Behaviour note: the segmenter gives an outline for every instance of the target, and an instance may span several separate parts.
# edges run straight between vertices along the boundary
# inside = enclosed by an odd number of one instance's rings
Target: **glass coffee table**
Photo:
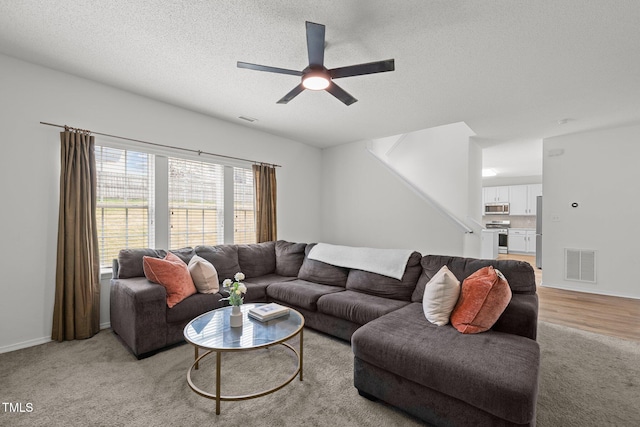
[[[259,321],[247,316],[250,309],[263,304],[245,304],[240,306],[243,316],[243,327],[230,327],[231,306],[217,309],[200,315],[187,324],[184,330],[185,340],[195,346],[195,358],[194,362],[187,372],[187,382],[191,389],[201,396],[216,400],[216,414],[220,414],[220,402],[243,400],[261,397],[279,390],[291,382],[299,373],[299,380],[303,381],[303,334],[304,318],[297,310],[290,309],[288,315],[265,322]],[[223,353],[230,352],[247,351],[270,347],[277,345],[283,345],[296,355],[297,363],[295,371],[287,380],[273,388],[252,394],[228,396],[221,394],[221,361]],[[193,370],[199,369],[199,361],[211,354],[216,354],[215,394],[209,393],[201,389],[194,384],[191,377]],[[299,334],[299,351],[286,342]],[[204,349],[205,353],[199,355],[199,349]]]

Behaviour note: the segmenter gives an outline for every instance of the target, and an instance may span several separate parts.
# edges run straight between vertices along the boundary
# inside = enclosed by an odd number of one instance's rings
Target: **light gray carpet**
[[[186,372],[193,359],[193,347],[183,345],[139,361],[126,350],[109,329],[88,340],[47,344],[0,355],[0,399],[5,402],[33,403],[33,413],[7,413],[0,405],[0,426],[193,426],[202,424],[228,426],[415,426],[423,424],[398,410],[361,398],[352,384],[352,355],[349,344],[309,330],[305,331],[305,365],[303,382],[296,380],[275,394],[243,402],[222,402],[220,416],[215,415],[215,403],[192,392],[186,383]],[[640,343],[611,338],[541,322],[539,329],[539,340],[542,350],[542,361],[537,419],[538,426],[638,426],[640,419]],[[223,385],[228,393],[249,393],[258,390],[258,377],[267,378],[274,384],[292,372],[294,362],[288,352],[273,348],[259,352],[228,355],[223,359]],[[213,382],[214,356],[193,377],[203,387]]]

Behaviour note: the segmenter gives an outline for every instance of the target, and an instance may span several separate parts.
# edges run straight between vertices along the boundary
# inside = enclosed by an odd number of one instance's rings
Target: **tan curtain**
[[[58,239],[55,298],[53,318],[52,339],[58,341],[89,338],[99,331],[99,311],[100,303],[99,262],[96,218],[95,214],[96,202],[96,170],[94,146],[94,137],[82,132],[64,130],[61,134],[61,164]]]
[[[276,209],[277,189],[275,168],[264,164],[254,164],[253,167],[256,205],[256,238],[258,243],[277,240],[277,228]]]

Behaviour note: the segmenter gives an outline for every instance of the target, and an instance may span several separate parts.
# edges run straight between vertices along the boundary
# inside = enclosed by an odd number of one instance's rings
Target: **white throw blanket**
[[[323,243],[319,243],[311,249],[308,258],[337,266],[356,269],[375,273],[394,278],[400,280],[404,273],[409,257],[414,252],[410,250],[394,249],[384,249],[353,247],[334,245]]]

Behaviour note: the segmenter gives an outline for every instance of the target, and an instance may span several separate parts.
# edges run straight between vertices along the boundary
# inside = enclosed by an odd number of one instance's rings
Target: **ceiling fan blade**
[[[301,82],[299,85],[298,85],[277,102],[279,104],[286,104],[299,94],[305,89]]]
[[[322,67],[324,62],[325,29],[324,25],[314,23],[306,21],[306,25],[307,47],[310,66],[315,66]]]
[[[336,84],[331,82],[328,88],[324,90],[330,93],[346,105],[348,106],[358,101],[352,96]]]
[[[293,70],[280,68],[261,65],[249,63],[238,61],[237,63],[237,67],[240,68],[252,69],[252,70],[269,72],[283,74],[293,75],[298,76],[302,76],[302,72],[300,71]]]
[[[390,60],[379,61],[336,68],[328,70],[332,79],[362,75],[391,71],[395,71],[394,59],[388,59]]]

